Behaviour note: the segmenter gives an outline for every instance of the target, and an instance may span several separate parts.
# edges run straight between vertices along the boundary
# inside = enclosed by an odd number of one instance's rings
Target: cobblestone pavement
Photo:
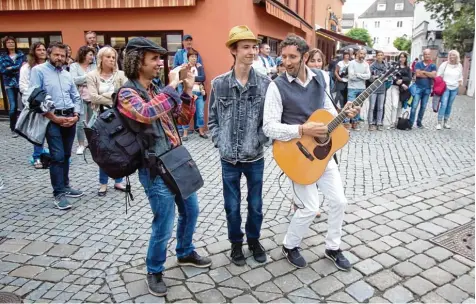
[[[347,273],[339,271],[323,256],[327,206],[324,200],[323,216],[314,222],[301,245],[310,267],[298,270],[290,266],[280,253],[280,246],[291,216],[289,199],[279,190],[277,178],[280,171],[272,159],[271,150],[267,151],[265,173],[262,242],[269,255],[267,264],[257,264],[250,256],[245,267],[237,267],[230,263],[222,193],[219,159],[210,142],[194,136],[187,144],[202,170],[206,184],[199,192],[201,211],[194,239],[200,253],[210,255],[213,261],[212,269],[207,270],[176,266],[174,254],[175,239],[171,239],[165,275],[169,291],[166,298],[157,298],[148,294],[145,282],[145,256],[150,232],[151,214],[148,203],[136,177],[132,178],[135,201],[126,216],[123,196],[111,190],[104,199],[97,197],[98,171],[93,162],[86,164],[81,157],[74,155],[71,172],[72,185],[86,192],[85,196],[74,201],[74,209],[66,212],[54,209],[48,171],[34,169],[26,163],[33,148],[23,138],[11,139],[6,122],[0,123],[1,171],[4,187],[0,192],[0,237],[6,237],[0,245],[0,290],[13,292],[23,297],[26,302],[235,302],[432,302],[457,302],[474,303],[474,262],[429,242],[430,238],[474,219],[474,156],[475,134],[474,99],[459,96],[455,103],[451,130],[435,131],[435,114],[428,110],[425,120],[430,128],[424,130],[371,132],[363,131],[353,134],[351,141],[339,154],[341,172],[350,202],[346,212],[342,249],[354,265],[353,270]],[[284,193],[289,189],[283,179]]]

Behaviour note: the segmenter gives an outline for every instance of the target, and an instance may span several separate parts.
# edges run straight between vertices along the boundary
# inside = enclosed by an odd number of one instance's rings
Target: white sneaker
[[[78,146],[76,153],[78,155],[82,155],[84,153],[85,147],[83,146]]]
[[[445,129],[449,129],[452,127],[450,125],[445,123],[444,126]]]
[[[441,124],[437,124],[436,126],[436,130],[441,130],[442,128]]]

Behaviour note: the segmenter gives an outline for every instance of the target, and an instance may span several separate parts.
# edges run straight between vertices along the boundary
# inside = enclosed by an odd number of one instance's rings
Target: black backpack
[[[147,142],[145,136],[140,132],[135,132],[130,128],[126,118],[121,114],[117,108],[117,92],[113,94],[113,107],[109,109],[105,109],[101,106],[101,112],[94,123],[91,127],[85,126],[84,130],[88,143],[88,148],[95,163],[110,177],[115,179],[126,177],[126,186],[125,190],[126,206],[126,214],[128,205],[130,206],[130,200],[134,200],[131,190],[130,180],[128,176],[136,172],[144,163],[144,157],[147,146]]]
[[[134,173],[143,164],[144,152],[145,150],[143,140],[140,134],[134,132],[128,128],[125,119],[115,106],[106,110],[100,114],[94,124],[90,128],[86,127],[84,129],[88,142],[88,147],[91,153],[93,159],[104,172],[110,177],[115,179],[126,177]]]

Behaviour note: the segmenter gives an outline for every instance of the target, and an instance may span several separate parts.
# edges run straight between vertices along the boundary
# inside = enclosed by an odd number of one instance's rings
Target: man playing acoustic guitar
[[[264,134],[274,140],[283,141],[289,141],[306,135],[318,138],[322,142],[326,142],[329,136],[328,128],[326,124],[306,121],[315,110],[324,109],[335,115],[337,114],[331,100],[327,98],[325,93],[326,85],[321,71],[309,69],[304,63],[308,58],[309,47],[304,39],[291,33],[281,42],[282,60],[287,72],[278,77],[269,85],[265,98],[263,128]],[[292,181],[292,186],[294,197],[294,203],[298,207],[292,219],[283,242],[282,253],[291,264],[298,268],[306,267],[307,263],[300,253],[299,248],[302,239],[319,210],[318,187],[329,200],[328,232],[326,238],[326,247],[325,254],[340,270],[349,270],[351,265],[340,250],[342,224],[347,200],[345,196],[340,174],[336,162],[331,160],[324,173],[318,181],[310,185],[298,184]],[[359,111],[358,107],[352,108],[347,104],[344,111],[349,118],[355,117]]]

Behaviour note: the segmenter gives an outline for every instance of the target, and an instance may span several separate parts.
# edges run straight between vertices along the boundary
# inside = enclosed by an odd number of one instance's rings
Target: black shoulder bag
[[[180,145],[156,157],[156,164],[155,168],[158,170],[157,174],[162,178],[164,182],[174,194],[178,195],[185,199],[201,188],[204,184],[204,182],[199,169],[189,152],[183,144],[180,137]],[[176,132],[179,134],[175,120],[172,116]],[[162,126],[159,121],[160,126]]]

